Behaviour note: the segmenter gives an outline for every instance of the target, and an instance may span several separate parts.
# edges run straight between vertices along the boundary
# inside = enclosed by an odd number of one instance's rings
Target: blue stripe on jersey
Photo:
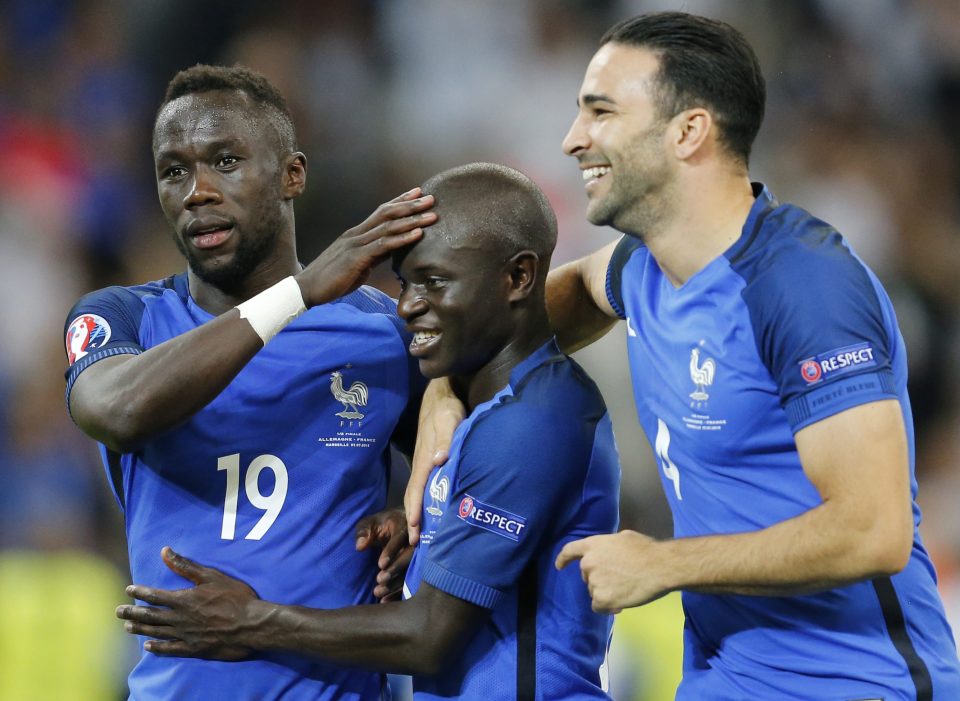
[[[678,288],[670,284],[645,246],[622,242],[608,272],[608,299],[630,324],[627,346],[638,417],[654,448],[677,537],[756,531],[799,515],[822,503],[819,495],[803,472],[792,434],[806,426],[858,404],[892,398],[899,400],[907,429],[915,526],[913,553],[907,568],[891,578],[891,591],[882,602],[870,581],[805,597],[741,597],[683,593],[687,616],[685,672],[677,699],[911,698],[923,684],[917,659],[929,669],[936,701],[960,698],[960,671],[952,635],[937,593],[933,569],[916,527],[920,519],[913,468],[913,428],[906,388],[906,356],[893,308],[878,280],[853,253],[835,230],[797,207],[779,204],[765,188],[755,185],[756,200],[737,243]],[[891,640],[892,604],[902,601],[905,636]],[[911,640],[915,656],[903,643]]]

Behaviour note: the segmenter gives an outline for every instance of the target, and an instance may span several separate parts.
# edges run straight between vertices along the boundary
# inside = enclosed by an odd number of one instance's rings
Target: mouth
[[[193,246],[199,249],[211,249],[222,245],[231,235],[234,227],[232,223],[224,220],[219,220],[208,222],[193,221],[187,228],[186,234]]]
[[[442,333],[438,331],[421,331],[414,332],[414,335],[408,347],[410,354],[414,357],[421,357],[427,354],[439,343]]]
[[[604,177],[611,172],[612,168],[607,165],[597,165],[588,167],[582,169],[582,178],[588,191],[594,187]]]

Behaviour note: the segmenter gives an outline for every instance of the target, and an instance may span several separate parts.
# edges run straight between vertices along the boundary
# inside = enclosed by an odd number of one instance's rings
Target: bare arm
[[[218,395],[264,345],[247,320],[234,309],[187,333],[169,340],[138,355],[120,355],[96,362],[79,375],[70,394],[70,410],[77,424],[88,434],[116,452],[129,452],[150,438],[186,420]],[[296,277],[307,308],[344,296],[364,282],[371,269],[398,248],[413,242],[422,234],[421,227],[433,222],[435,214],[424,211],[434,204],[431,196],[416,198],[420,190],[413,190],[379,207],[365,222],[346,232]]]
[[[564,353],[571,353],[597,340],[609,331],[618,319],[606,296],[606,273],[617,241],[586,257],[557,267],[548,274],[546,286],[546,298],[549,317],[560,348]]]
[[[804,428],[795,435],[803,469],[822,497],[822,503],[800,515],[756,532],[658,541],[630,531],[576,541],[565,547],[556,561],[559,568],[578,558],[597,610],[612,610],[641,605],[670,591],[682,589],[712,593],[787,596],[815,592],[897,572],[907,565],[912,548],[913,530],[906,437],[900,406],[894,399],[858,406]]]
[[[169,567],[198,586],[176,591],[159,590],[141,586],[128,587],[127,594],[162,608],[128,605],[117,608],[117,617],[128,620],[127,631],[155,639],[146,642],[146,649],[155,654],[226,660],[244,659],[255,651],[284,651],[375,670],[409,674],[437,674],[445,661],[457,654],[486,611],[423,583],[413,598],[396,603],[324,610],[282,605],[260,600],[247,585],[216,570],[199,565],[165,548],[162,555]]]

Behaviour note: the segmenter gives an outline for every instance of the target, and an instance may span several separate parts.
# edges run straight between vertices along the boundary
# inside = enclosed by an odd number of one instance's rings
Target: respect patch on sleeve
[[[799,362],[801,376],[808,385],[813,385],[836,375],[844,374],[851,371],[877,366],[873,349],[870,343],[862,343],[840,348],[805,359]]]
[[[466,494],[459,503],[457,512],[459,518],[468,524],[496,534],[518,543],[526,525],[526,519],[503,509],[480,501]]]

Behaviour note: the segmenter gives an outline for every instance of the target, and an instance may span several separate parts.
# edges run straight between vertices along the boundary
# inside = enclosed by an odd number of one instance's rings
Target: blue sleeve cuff
[[[94,354],[88,355],[82,358],[69,368],[67,376],[67,383],[65,396],[68,414],[73,418],[70,409],[70,396],[74,383],[81,373],[96,362],[105,358],[114,356],[127,354],[134,355],[140,354],[144,351],[140,346],[129,344],[125,345],[112,346]]]
[[[872,402],[898,397],[891,372],[885,371],[868,373],[847,377],[808,391],[790,401],[785,407],[788,420],[794,434],[805,427],[855,406]]]
[[[434,562],[426,562],[421,580],[446,593],[484,608],[491,609],[496,607],[504,596],[503,592],[449,571]]]

